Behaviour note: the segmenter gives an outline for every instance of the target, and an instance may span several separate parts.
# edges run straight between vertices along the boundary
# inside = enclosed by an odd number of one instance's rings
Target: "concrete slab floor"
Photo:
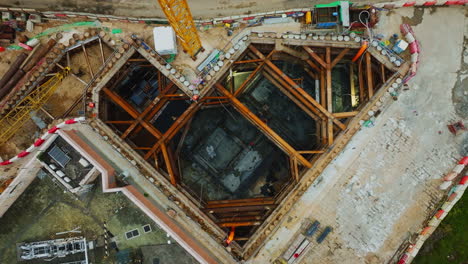
[[[467,133],[454,136],[448,131],[446,125],[455,120],[466,120],[466,115],[458,115],[454,107],[454,100],[459,104],[465,102],[456,96],[463,96],[462,92],[452,93],[453,89],[467,76],[466,67],[461,68],[463,46],[467,25],[464,8],[455,7],[433,9],[426,8],[421,10],[410,8],[393,10],[383,15],[376,31],[388,34],[399,33],[399,25],[404,21],[410,21],[422,48],[421,61],[417,76],[409,82],[410,90],[402,93],[377,119],[374,128],[364,128],[356,134],[344,150],[328,167],[291,210],[272,237],[248,263],[270,263],[284,251],[308,219],[318,219],[323,227],[330,226],[334,229],[322,244],[313,243],[311,250],[304,256],[302,263],[386,263],[409,234],[417,231],[443,194],[438,189],[442,175],[452,169],[457,160],[468,152],[468,140]]]
[[[108,230],[115,236],[112,241],[116,242],[119,250],[129,249],[137,256],[142,246],[162,247],[170,254],[175,254],[188,263],[196,263],[194,259],[190,256],[171,239],[166,236],[166,232],[157,227],[155,223],[142,212],[121,193],[103,194],[99,185],[79,200],[68,193],[64,193],[63,189],[51,180],[51,176],[47,176],[42,179],[36,178],[21,197],[17,200],[6,214],[0,220],[0,263],[16,263],[16,243],[36,241],[61,238],[54,233],[75,229],[79,226],[82,233],[78,234],[69,233],[64,236],[84,236],[88,241],[97,240],[97,248],[90,251],[90,261],[94,263],[114,263],[116,251],[110,250],[111,256],[104,259],[103,242],[103,221],[107,222]],[[125,239],[125,232],[135,229],[139,230],[140,236],[129,240]],[[150,225],[152,231],[144,234],[143,227],[146,223]],[[170,239],[172,247],[165,246]]]

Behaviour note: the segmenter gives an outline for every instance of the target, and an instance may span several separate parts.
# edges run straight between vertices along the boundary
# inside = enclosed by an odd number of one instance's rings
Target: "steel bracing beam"
[[[247,60],[237,61],[232,64],[243,64],[252,63],[263,62],[263,59],[253,59],[251,60]]]
[[[216,82],[215,86],[218,91],[224,95],[228,97],[234,107],[245,117],[253,124],[258,128],[271,140],[276,143],[278,147],[291,156],[296,157],[301,164],[309,168],[313,165],[307,160],[268,126],[259,118],[253,113],[244,105],[233,95],[228,92],[221,84],[217,83]]]
[[[351,111],[353,112],[349,112],[333,113],[333,115],[337,118],[347,118],[352,117],[357,115],[359,113],[356,111]]]
[[[359,91],[359,98],[360,104],[363,104],[365,99],[364,93],[365,95],[364,80],[363,73],[362,60],[360,60],[358,64],[358,73]]]
[[[275,200],[274,200],[267,198],[263,198],[260,200],[252,200],[248,199],[238,200],[224,200],[227,202],[223,203],[213,203],[207,202],[205,208],[216,208],[237,207],[245,206],[266,205],[271,205],[275,204]]]
[[[374,92],[373,87],[373,80],[372,71],[371,58],[371,54],[368,52],[366,52],[366,73],[367,79],[368,95],[369,101],[373,96]]]
[[[384,64],[380,63],[380,67],[382,79],[382,82],[385,83],[386,81],[385,67]]]
[[[171,184],[175,186],[176,186],[179,180],[178,179],[177,167],[175,164],[174,158],[172,154],[170,148],[169,150],[164,142],[160,146],[166,166],[170,179]]]
[[[344,48],[346,49],[343,49],[331,63],[330,68],[332,68],[340,61],[341,61],[342,58],[348,53],[350,49],[348,48]]]
[[[274,201],[275,199],[271,197],[260,197],[256,198],[252,198],[240,199],[220,200],[212,200],[205,202],[208,204],[228,204],[234,202],[242,202],[246,203],[247,202],[266,201]]]
[[[309,47],[307,46],[303,46],[304,50],[318,63],[324,68],[327,68],[327,65],[325,61],[317,55],[317,53]]]
[[[332,82],[331,69],[332,71],[331,62],[331,49],[330,47],[326,47],[326,66],[327,64],[326,71],[326,90],[327,104],[327,108],[328,112],[332,113],[333,111],[332,98]],[[328,123],[327,130],[327,134],[328,144],[329,146],[333,144],[334,136],[333,128],[333,124],[329,118]]]
[[[275,72],[292,88],[298,92],[313,105],[317,109],[328,118],[332,120],[337,126],[344,130],[347,127],[337,119],[333,117],[333,115],[323,107],[311,96],[306,92],[289,77],[275,65],[269,60],[270,59],[265,58],[265,64],[269,67]],[[248,47],[260,58],[264,58],[264,55],[255,48],[252,45]]]
[[[242,216],[224,217],[222,217],[218,218],[219,223],[234,222],[254,221],[259,221],[263,219],[263,216],[259,215],[255,216],[243,215]]]
[[[120,120],[114,120],[110,121],[105,121],[106,124],[131,124],[135,121],[131,120],[122,121]]]
[[[169,100],[169,98],[164,97],[164,94],[174,92],[178,89],[171,81],[167,86],[160,91],[160,94],[152,101],[155,102],[156,100],[156,104],[152,103],[144,110],[144,112],[150,108],[150,112],[144,115],[144,120],[148,122],[164,107]],[[135,130],[134,130],[133,134],[137,134],[144,128],[141,126],[136,126]],[[139,123],[140,122],[135,123],[138,125]]]
[[[232,227],[249,226],[254,226],[261,225],[262,221],[248,221],[244,222],[229,222],[219,223],[218,225],[222,227]]]
[[[305,112],[312,118],[316,121],[320,121],[320,113],[305,99],[296,91],[293,89],[291,90],[289,86],[280,78],[278,76],[274,77],[275,75],[273,71],[269,69],[265,69],[263,75],[284,94],[289,98],[299,107]]]
[[[133,118],[138,120],[138,119],[141,114],[123,98],[106,87],[105,86],[102,90],[108,97],[128,113]],[[139,120],[139,123],[146,129],[155,137],[158,139],[162,136],[161,132],[155,128],[148,122],[145,120]]]
[[[162,144],[166,142],[176,135],[177,132],[187,123],[203,104],[201,100],[191,104],[187,110],[180,116],[162,136],[151,148],[145,155],[144,158],[146,160],[150,158],[152,154],[158,150]]]
[[[240,86],[234,93],[234,97],[235,95],[236,97],[245,90],[245,89],[251,82],[255,77],[260,70],[264,67],[267,60],[266,61],[265,57],[264,55],[262,59],[261,57],[261,62],[257,67]],[[274,53],[274,51],[272,51],[266,58],[270,58]]]
[[[210,208],[206,208],[202,209],[202,211],[213,214],[219,214],[230,213],[239,212],[239,213],[240,214],[244,214],[240,212],[266,211],[268,210],[272,210],[277,206],[275,205],[256,205],[254,206],[248,206],[230,207]]]

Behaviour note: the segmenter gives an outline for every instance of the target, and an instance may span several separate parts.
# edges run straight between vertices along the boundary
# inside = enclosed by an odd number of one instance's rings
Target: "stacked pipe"
[[[419,42],[415,39],[413,30],[412,29],[410,25],[406,24],[401,24],[400,29],[401,33],[405,36],[405,38],[409,44],[409,47],[411,55],[411,62],[410,75],[404,79],[404,83],[406,83],[412,78],[416,75],[417,69],[419,63],[419,59],[420,47]]]
[[[5,74],[0,81],[0,99],[2,99],[9,91],[8,87],[5,86],[8,83],[15,74],[15,73],[19,71],[22,64],[26,59],[28,56],[24,53],[20,53],[17,58],[6,73]],[[5,89],[4,86],[6,87]]]
[[[73,118],[60,123],[58,125],[54,126],[51,128],[40,137],[36,140],[34,142],[30,147],[23,151],[18,154],[14,157],[2,162],[0,162],[0,166],[4,166],[9,165],[13,163],[19,159],[23,158],[27,156],[40,146],[48,139],[49,139],[52,134],[54,134],[60,129],[67,125],[74,124],[81,121],[83,121],[86,119],[83,117],[79,117],[77,118]]]
[[[56,43],[55,39],[50,39],[46,45],[44,46],[40,44],[27,56],[22,52],[17,59],[13,64],[5,75],[0,82],[0,99],[10,92],[12,88],[16,86],[16,85],[25,75],[29,71],[45,56]]]
[[[446,217],[448,213],[453,207],[461,198],[463,196],[464,192],[468,186],[468,175],[463,175],[457,185],[456,185],[447,193],[447,198],[440,208],[436,212],[426,225],[421,231],[416,238],[414,243],[410,244],[403,255],[399,258],[398,264],[402,264],[411,263],[410,258],[414,258],[417,254],[421,248],[425,241],[435,230],[442,220]],[[444,189],[446,189],[452,184],[452,180],[459,175],[468,164],[468,156],[464,156],[458,163],[454,168],[444,179],[445,180],[441,187],[447,185]]]

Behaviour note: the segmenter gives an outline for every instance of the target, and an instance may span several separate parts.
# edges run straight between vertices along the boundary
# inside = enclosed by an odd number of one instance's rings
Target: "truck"
[[[327,236],[332,230],[332,228],[328,226],[327,226],[322,233],[318,236],[317,240],[316,240],[319,244],[323,242]]]

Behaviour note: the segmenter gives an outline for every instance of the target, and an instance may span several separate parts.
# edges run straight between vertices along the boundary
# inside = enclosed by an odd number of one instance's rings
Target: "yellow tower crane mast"
[[[201,44],[193,18],[186,0],[158,0],[160,5],[168,20],[170,24],[173,28],[176,34],[180,41],[184,51],[190,55],[193,60],[195,60],[197,53],[204,50]]]

